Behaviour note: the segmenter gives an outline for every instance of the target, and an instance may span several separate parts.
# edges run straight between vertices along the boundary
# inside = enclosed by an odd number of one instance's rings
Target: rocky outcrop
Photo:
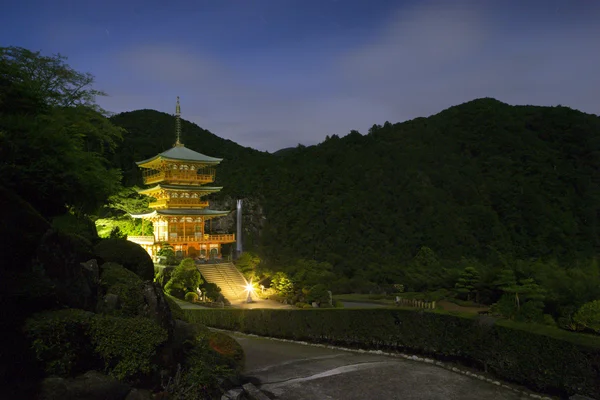
[[[151,282],[144,282],[142,290],[145,304],[144,304],[142,314],[153,319],[161,326],[167,330],[170,338],[173,336],[174,322],[170,309],[163,292],[158,284]]]
[[[258,241],[266,220],[262,207],[258,198],[251,197],[243,199],[242,214],[243,218],[242,225],[244,243],[244,247],[254,247],[258,245]],[[236,233],[236,206],[237,199],[226,197],[221,200],[210,200],[210,208],[220,210],[232,210],[233,212],[224,217],[212,220],[212,230],[216,233]]]

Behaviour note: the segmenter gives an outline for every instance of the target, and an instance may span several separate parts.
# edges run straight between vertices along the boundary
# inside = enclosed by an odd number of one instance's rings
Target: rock
[[[84,374],[73,379],[56,378],[56,377],[47,378],[42,381],[39,399],[42,400],[103,400],[107,399],[124,400],[127,396],[131,389],[128,385],[108,376],[96,371],[89,371]]]
[[[144,315],[154,319],[159,325],[166,329],[170,338],[172,337],[174,328],[174,322],[168,303],[167,303],[163,292],[158,284],[151,282],[144,282],[143,293],[145,304],[143,312]]]
[[[151,392],[147,390],[133,388],[126,397],[125,400],[153,400],[154,398]]]
[[[242,386],[244,391],[250,400],[270,400],[266,395],[255,386],[251,383],[247,383]]]
[[[58,301],[63,305],[88,311],[94,311],[98,298],[99,290],[97,264],[93,259],[93,254],[91,250],[91,244],[84,238],[74,234],[67,234],[50,229],[43,237],[36,254],[44,270],[46,275],[55,286]]]
[[[312,307],[314,308],[318,308],[319,306],[320,305],[316,302],[312,302]]]
[[[108,313],[115,310],[119,309],[120,305],[120,300],[118,295],[114,294],[108,294],[103,297],[102,311]]]
[[[224,394],[222,395],[221,400],[242,400],[244,397],[244,390],[239,388],[235,388],[237,389],[231,389]]]

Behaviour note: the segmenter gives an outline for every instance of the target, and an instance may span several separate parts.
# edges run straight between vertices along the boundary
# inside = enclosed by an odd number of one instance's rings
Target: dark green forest
[[[571,315],[580,305],[600,297],[600,272],[596,259],[599,243],[598,221],[600,202],[599,177],[600,117],[564,107],[512,106],[488,97],[457,105],[432,116],[395,124],[374,125],[365,135],[354,130],[342,138],[334,134],[316,146],[302,146],[271,154],[242,147],[187,122],[183,122],[183,141],[186,146],[206,154],[225,158],[217,173],[218,183],[225,188],[217,197],[246,198],[261,204],[266,223],[251,242],[260,244],[253,249],[261,257],[264,270],[283,271],[293,275],[313,264],[316,275],[337,292],[384,290],[392,284],[403,284],[408,291],[430,291],[442,288],[453,289],[467,267],[477,270],[477,283],[473,288],[481,302],[490,304],[500,299],[503,276],[510,270],[510,281],[522,289],[529,282],[542,287],[545,312],[559,318]],[[172,146],[175,117],[148,109],[115,115],[110,121],[125,129],[123,144],[117,149],[114,167],[123,168],[125,184],[140,184],[140,175],[134,163]]]

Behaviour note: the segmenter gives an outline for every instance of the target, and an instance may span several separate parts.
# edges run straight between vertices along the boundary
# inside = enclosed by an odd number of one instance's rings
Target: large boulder
[[[24,266],[29,264],[35,253],[37,247],[43,234],[50,228],[49,222],[42,217],[32,206],[20,197],[2,186],[0,186],[0,218],[2,222],[0,225],[0,254],[2,254],[2,270],[12,269],[15,270],[22,270]]]
[[[168,332],[169,337],[172,337],[174,322],[170,308],[163,292],[158,284],[148,281],[144,281],[134,273],[118,264],[110,262],[101,265],[101,285],[103,294],[98,303],[97,311],[101,313],[128,317],[141,316],[151,318]]]
[[[43,237],[37,252],[38,260],[45,273],[45,275],[53,284],[59,304],[64,306],[92,311],[95,307],[98,295],[99,273],[98,266],[93,257],[91,243],[83,237],[77,235],[58,232],[51,229]]]
[[[137,244],[125,239],[102,239],[94,248],[95,254],[105,262],[112,262],[117,263],[129,270],[135,273],[143,280],[153,280],[154,276],[154,265],[151,258],[145,250]]]

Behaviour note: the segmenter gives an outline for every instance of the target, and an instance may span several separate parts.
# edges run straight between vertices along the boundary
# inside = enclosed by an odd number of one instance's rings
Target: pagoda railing
[[[184,236],[172,237],[167,241],[170,243],[187,243],[185,242],[194,243],[201,243],[205,242],[216,243],[230,243],[235,241],[235,234],[222,234],[214,235],[204,234],[206,235]]]
[[[164,242],[173,243],[228,243],[235,242],[235,234],[218,234],[214,235],[204,234],[205,235],[197,234],[199,235],[170,237],[169,239],[160,240],[156,240],[154,236],[128,236],[127,239],[138,244],[152,244]]]
[[[155,238],[152,234],[152,236],[128,236],[127,239],[135,243],[142,244],[154,244],[155,242]]]
[[[166,181],[171,182],[194,183],[205,184],[214,182],[215,176],[215,170],[211,168],[205,168],[199,174],[197,171],[183,170],[169,170],[165,171],[149,170],[143,171],[143,179],[145,185]]]
[[[197,199],[187,198],[172,198],[168,199],[160,199],[154,202],[149,203],[149,208],[158,208],[179,207],[194,206],[192,207],[203,208],[209,206],[209,202]]]

